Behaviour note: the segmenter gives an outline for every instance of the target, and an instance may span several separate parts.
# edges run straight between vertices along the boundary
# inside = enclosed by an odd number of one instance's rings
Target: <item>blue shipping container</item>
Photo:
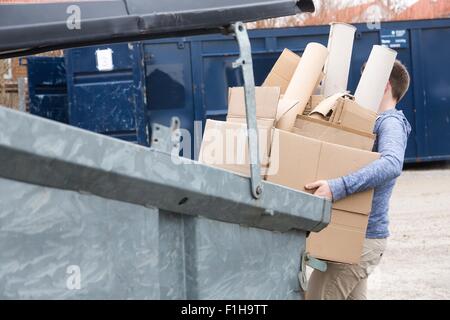
[[[227,111],[227,89],[231,86],[241,86],[243,82],[239,69],[232,69],[232,62],[238,58],[238,46],[233,36],[207,35],[182,38],[161,39],[132,44],[109,45],[67,50],[66,57],[69,124],[107,134],[133,131],[139,143],[148,145],[148,127],[153,122],[169,125],[172,116],[180,116],[182,126],[191,132],[194,140],[201,141],[201,135],[194,136],[194,125],[202,123],[208,118],[225,119]],[[380,30],[369,24],[356,24],[357,29],[349,81],[349,91],[354,92],[360,77],[360,68],[367,58],[373,45],[382,43],[397,50],[399,58],[410,70],[412,83],[409,91],[398,107],[404,111],[413,128],[406,153],[406,161],[412,162],[450,159],[450,65],[447,60],[450,55],[450,19],[440,19],[381,23]],[[250,31],[256,85],[261,84],[284,48],[288,48],[300,54],[309,42],[317,42],[327,45],[329,26],[307,27],[255,30]],[[109,48],[113,49],[114,71],[99,71],[96,65],[96,50]],[[48,105],[41,104],[30,109],[45,114],[42,109],[54,107],[50,96]],[[33,64],[29,62],[29,75],[33,73]],[[30,80],[30,94],[32,87],[34,83]]]

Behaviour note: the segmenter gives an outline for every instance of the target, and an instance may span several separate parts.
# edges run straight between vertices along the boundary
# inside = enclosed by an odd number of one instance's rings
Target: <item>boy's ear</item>
[[[387,84],[386,85],[384,93],[385,92],[386,94],[390,89],[391,91],[391,85],[389,80]]]
[[[392,86],[389,80],[388,83],[387,83],[385,88],[384,95],[389,94],[387,95],[392,95]]]

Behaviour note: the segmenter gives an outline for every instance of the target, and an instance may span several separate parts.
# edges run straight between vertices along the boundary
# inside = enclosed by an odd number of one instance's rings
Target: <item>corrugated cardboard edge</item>
[[[375,140],[376,139],[376,135],[375,134],[371,134],[367,132],[362,131],[346,127],[340,125],[332,122],[320,119],[317,119],[310,116],[298,115],[297,118],[303,120],[308,121],[322,125],[335,128],[341,130],[356,134],[362,136]]]

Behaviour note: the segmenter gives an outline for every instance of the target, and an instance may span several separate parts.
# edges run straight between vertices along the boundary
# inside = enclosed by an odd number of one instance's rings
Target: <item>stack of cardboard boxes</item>
[[[295,83],[296,72],[303,72],[298,68],[306,53],[301,58],[297,54],[285,49],[261,87],[256,87],[256,110],[261,168],[261,175],[266,181],[306,192],[305,185],[318,180],[326,180],[340,177],[359,169],[379,158],[379,154],[371,152],[375,139],[373,132],[377,113],[358,105],[347,92],[337,93],[329,97],[323,97],[318,93],[323,75],[316,72],[310,81],[315,83],[314,91],[308,92],[308,100],[302,102],[286,96],[288,91],[303,90],[305,86],[300,83]],[[307,252],[316,258],[343,263],[359,263],[372,202],[373,190],[367,190],[333,203],[331,223],[319,233],[311,233],[307,240]],[[200,162],[247,176],[251,175],[248,157],[248,136],[245,117],[245,101],[243,88],[229,88],[229,108],[226,122],[207,120],[199,158]],[[287,114],[291,113],[294,107],[297,112],[295,119],[286,121]],[[319,62],[319,68],[323,71],[323,62]],[[292,123],[291,127],[286,127],[286,123]],[[299,103],[304,105],[299,108]]]

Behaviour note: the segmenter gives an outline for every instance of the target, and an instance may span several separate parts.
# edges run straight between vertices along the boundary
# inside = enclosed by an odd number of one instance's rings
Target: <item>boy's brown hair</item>
[[[397,100],[397,103],[403,98],[407,91],[409,87],[410,83],[410,77],[408,72],[405,66],[398,60],[396,60],[393,67],[392,71],[390,75],[389,81],[391,85],[393,98]]]
[[[397,103],[403,98],[407,91],[409,87],[410,83],[410,76],[408,71],[406,67],[397,59],[394,63],[393,68],[390,75],[389,81],[391,85],[393,98],[397,100]],[[361,73],[364,70],[366,63],[364,63],[361,69]]]

